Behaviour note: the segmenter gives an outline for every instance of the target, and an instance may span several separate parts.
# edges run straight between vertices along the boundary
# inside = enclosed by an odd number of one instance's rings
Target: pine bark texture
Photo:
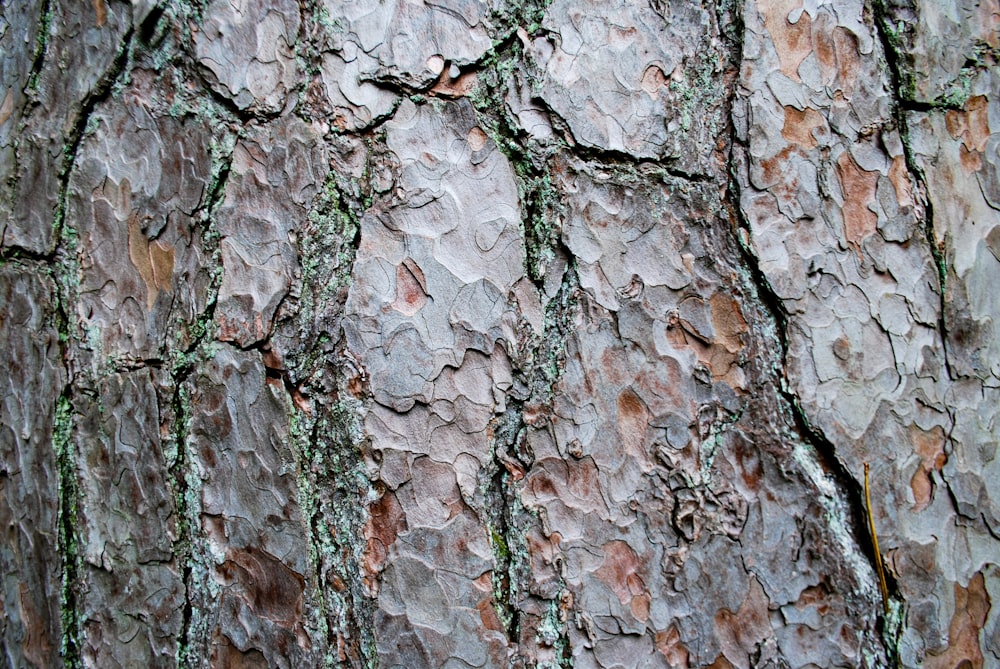
[[[996,0],[524,0],[183,0],[33,0],[0,6],[0,648],[7,667],[920,667],[1000,667],[1000,208],[1000,7]],[[872,546],[863,482],[867,462],[880,556]],[[884,601],[875,568],[882,560],[888,577]]]

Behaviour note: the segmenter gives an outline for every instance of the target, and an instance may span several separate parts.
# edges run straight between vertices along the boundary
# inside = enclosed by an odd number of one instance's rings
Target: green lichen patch
[[[59,505],[58,542],[62,574],[62,585],[60,606],[62,633],[60,653],[69,669],[81,666],[80,648],[81,624],[78,603],[79,578],[82,565],[80,538],[78,533],[79,523],[78,502],[80,497],[78,480],[77,451],[73,438],[75,427],[75,414],[68,394],[63,394],[57,400],[54,417],[52,445],[55,452],[58,474]]]

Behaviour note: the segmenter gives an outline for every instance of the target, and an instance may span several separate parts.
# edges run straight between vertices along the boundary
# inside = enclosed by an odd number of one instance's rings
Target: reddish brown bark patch
[[[816,110],[808,107],[801,111],[787,105],[784,109],[784,122],[781,134],[783,138],[803,149],[811,149],[817,147],[817,141],[813,134],[813,130],[822,129],[827,125],[823,116]]]
[[[757,4],[763,15],[766,28],[771,35],[779,60],[781,72],[794,81],[800,80],[797,70],[800,65],[813,49],[811,35],[811,18],[807,12],[803,11],[795,23],[789,22],[789,15],[795,10],[803,7],[802,0],[765,0]]]
[[[425,277],[419,266],[412,259],[406,258],[396,269],[396,297],[393,308],[407,316],[412,316],[428,302]]]
[[[250,547],[245,550],[230,551],[226,561],[218,568],[225,581],[238,583],[242,590],[241,595],[255,614],[289,629],[301,621],[304,589],[304,579],[277,558],[263,551]]]
[[[644,581],[638,573],[642,563],[635,551],[626,542],[615,540],[607,543],[602,547],[606,558],[596,573],[597,577],[613,591],[623,605],[628,606],[632,614],[638,621],[645,622],[648,618],[651,598]]]
[[[877,216],[869,207],[875,198],[879,172],[863,170],[846,151],[837,159],[837,169],[844,195],[843,211],[845,240],[859,249],[862,241],[877,231]]]
[[[18,606],[21,619],[24,625],[25,635],[22,645],[22,650],[26,659],[40,667],[45,666],[52,656],[53,646],[48,634],[46,622],[40,614],[33,597],[33,594],[25,583],[21,582],[19,586],[18,597]]]
[[[956,110],[951,110],[946,113],[945,120],[947,130],[954,139],[960,139],[959,156],[963,170],[967,173],[974,173],[982,169],[981,155],[985,150],[990,134],[988,114],[988,102],[985,96],[974,96],[967,101],[962,111]]]
[[[933,499],[934,485],[930,472],[942,470],[948,459],[944,449],[946,441],[944,431],[938,426],[927,432],[917,429],[912,430],[913,442],[916,452],[921,456],[921,462],[910,481],[911,488],[915,500],[912,510],[918,512],[928,507]]]
[[[645,436],[650,417],[645,404],[632,390],[626,389],[619,394],[617,401],[619,436],[626,452],[631,457],[641,461],[646,460]]]
[[[724,656],[732,663],[743,664],[759,643],[767,638],[771,633],[769,614],[769,601],[760,584],[756,578],[751,578],[747,595],[736,613],[723,608],[715,616],[715,631]]]
[[[686,668],[690,666],[689,661],[689,653],[687,649],[681,642],[680,635],[676,625],[672,625],[665,630],[658,631],[655,636],[655,644],[657,649],[666,659],[669,663],[671,667],[682,668]]]
[[[364,556],[363,565],[367,580],[372,582],[383,569],[387,561],[389,548],[395,541],[399,533],[405,531],[406,523],[405,514],[395,494],[388,491],[370,507],[370,515],[363,531],[367,542]]]
[[[217,633],[214,641],[210,664],[213,669],[268,669],[269,665],[265,656],[258,650],[251,648],[244,652],[235,647],[225,636]]]
[[[909,210],[914,204],[909,174],[905,164],[905,160],[901,154],[895,157],[890,167],[888,176],[894,188],[897,201],[901,210]]]
[[[956,583],[954,587],[955,601],[954,612],[949,630],[949,645],[942,653],[928,656],[924,665],[925,669],[982,669],[984,665],[984,658],[979,642],[979,635],[984,626],[991,607],[990,597],[986,590],[984,576],[981,572],[975,574],[965,589]]]
[[[128,222],[128,235],[129,257],[133,265],[139,273],[147,289],[146,304],[148,310],[152,308],[160,291],[167,291],[171,290],[175,255],[175,251],[173,247],[158,241],[150,241],[142,230],[138,213],[133,213]]]

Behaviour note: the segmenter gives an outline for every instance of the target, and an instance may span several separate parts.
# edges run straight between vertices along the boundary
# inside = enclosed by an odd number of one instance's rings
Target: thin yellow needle
[[[881,553],[879,547],[872,508],[869,484],[869,466],[867,462],[864,463],[864,486],[866,503],[866,507],[870,532],[876,557],[876,563],[884,611],[887,616],[889,612],[888,593]]]

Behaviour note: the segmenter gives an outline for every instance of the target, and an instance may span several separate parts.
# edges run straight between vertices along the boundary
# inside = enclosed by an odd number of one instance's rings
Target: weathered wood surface
[[[1000,8],[994,0],[647,2],[564,0],[519,5],[498,0],[211,0],[183,2],[34,0],[0,6],[0,527],[0,650],[8,667],[974,667],[1000,666],[1000,200]],[[882,556],[871,546],[862,484],[865,462],[871,466],[872,510]],[[884,560],[889,598],[883,603],[875,565]]]

